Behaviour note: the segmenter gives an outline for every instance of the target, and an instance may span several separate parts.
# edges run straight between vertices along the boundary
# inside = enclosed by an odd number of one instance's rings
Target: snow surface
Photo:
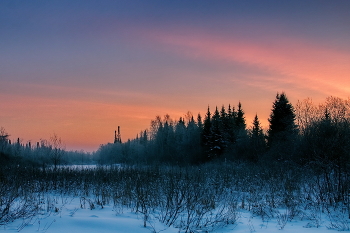
[[[147,227],[143,227],[143,215],[132,213],[127,209],[113,209],[112,205],[106,205],[104,208],[98,207],[92,210],[87,207],[81,208],[80,202],[79,198],[61,198],[61,200],[57,198],[55,207],[51,212],[43,211],[42,215],[37,216],[27,219],[17,220],[5,226],[1,226],[0,232],[23,232],[21,233],[37,232],[58,233],[71,232],[80,233],[78,232],[91,233],[99,232],[106,233],[125,233],[134,232],[141,233],[160,232],[175,233],[183,232],[176,228],[172,227],[168,227],[162,224],[153,217],[147,223]],[[239,211],[237,224],[214,230],[215,233],[244,233],[248,232],[267,233],[281,232],[288,233],[303,232],[310,233],[335,232],[334,230],[330,230],[326,227],[328,221],[324,221],[319,228],[315,227],[309,220],[295,220],[288,222],[282,230],[276,218],[265,221],[258,217],[252,217],[248,211]]]

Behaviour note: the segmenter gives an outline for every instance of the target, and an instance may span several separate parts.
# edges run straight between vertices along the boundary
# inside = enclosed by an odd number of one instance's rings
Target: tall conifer
[[[219,157],[222,153],[224,148],[224,145],[222,133],[222,119],[219,112],[217,106],[214,114],[212,118],[212,128],[211,132],[210,151],[210,157],[215,158],[215,157]],[[222,114],[226,115],[225,113]]]
[[[266,144],[265,143],[265,136],[259,120],[257,114],[256,115],[253,122],[253,126],[250,133],[250,148],[252,151],[251,159],[254,163],[255,162],[258,160],[258,156],[265,151]]]
[[[268,132],[268,143],[270,147],[272,144],[280,142],[287,141],[293,137],[294,137],[297,131],[297,127],[295,123],[295,116],[294,109],[292,105],[289,101],[284,92],[281,94],[277,94],[275,100],[273,104],[273,108],[269,120],[270,125]]]
[[[212,139],[211,129],[212,127],[211,118],[211,114],[209,106],[208,107],[207,112],[205,117],[204,120],[203,129],[201,135],[201,143],[204,150],[204,161],[208,159],[210,151],[211,146],[210,146]]]
[[[241,102],[240,101],[238,105],[237,116],[235,120],[237,129],[240,130],[242,129],[245,130],[246,126],[244,114],[244,112],[242,108]]]

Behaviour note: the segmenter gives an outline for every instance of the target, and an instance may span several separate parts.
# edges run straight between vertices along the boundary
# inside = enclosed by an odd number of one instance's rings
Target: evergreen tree
[[[297,127],[295,123],[295,116],[294,109],[292,105],[284,93],[280,94],[277,94],[276,99],[273,104],[273,108],[269,120],[268,141],[269,154],[273,159],[281,161],[288,161],[295,158],[294,154],[295,154],[297,134]]]
[[[229,143],[229,138],[230,124],[230,120],[229,116],[226,112],[224,105],[223,105],[220,112],[220,125],[222,137],[223,145],[225,149],[228,145]]]
[[[235,110],[233,106],[232,110],[230,104],[228,107],[227,120],[226,125],[227,123],[227,140],[229,145],[231,145],[235,143],[236,141],[236,136],[235,129],[237,113],[236,114]]]
[[[211,158],[216,158],[220,156],[223,152],[224,148],[224,143],[222,133],[222,119],[219,112],[217,106],[214,114],[212,118],[212,128],[211,133],[210,150],[210,154],[209,154]]]
[[[197,126],[198,127],[195,121],[193,115],[187,125],[187,130],[190,131],[196,130]]]
[[[245,130],[246,126],[244,114],[244,112],[242,108],[240,101],[238,105],[237,117],[235,119],[236,126],[238,130]]]
[[[246,139],[247,139],[246,136],[247,138],[246,126],[244,114],[241,103],[239,101],[237,113],[235,119],[235,130],[236,140],[241,142]]]
[[[147,135],[147,131],[145,130],[141,132],[140,137],[140,143],[143,144],[147,144],[148,136]]]
[[[206,161],[209,157],[212,139],[212,135],[211,131],[212,126],[211,119],[211,114],[209,106],[208,107],[207,112],[204,121],[203,128],[201,136],[201,143],[204,150],[204,157],[202,160]],[[200,162],[202,162],[201,160]]]
[[[181,116],[180,118],[177,124],[176,123],[175,132],[175,140],[179,147],[185,143],[186,129],[185,123],[183,118]]]
[[[223,122],[224,120],[225,119],[229,116],[228,115],[226,112],[225,107],[223,104],[220,112],[220,117]]]
[[[254,162],[255,162],[258,160],[258,156],[265,151],[266,144],[265,143],[265,136],[259,120],[257,114],[256,115],[253,122],[253,126],[250,133],[250,141],[251,155],[250,160]]]
[[[237,118],[237,112],[236,114],[235,109],[233,106],[232,110],[230,105],[229,103],[228,110],[228,117],[234,119],[234,123],[235,121],[236,116]]]
[[[252,130],[251,135],[252,138],[264,138],[264,136],[262,128],[260,124],[260,122],[258,118],[258,115],[256,114],[255,118],[254,118]]]
[[[194,141],[196,140],[197,142],[197,138],[199,138],[198,134],[199,132],[198,127],[193,117],[194,116],[192,116],[190,121],[188,123],[186,129],[187,134],[186,135],[187,139],[185,140],[188,142]]]
[[[203,129],[203,125],[202,118],[200,114],[201,113],[198,113],[197,120],[197,125],[200,131]]]
[[[276,99],[273,104],[273,108],[269,120],[270,125],[268,132],[268,144],[270,147],[275,143],[287,141],[295,136],[297,132],[297,127],[295,123],[295,116],[294,109],[292,105],[289,101],[284,92],[281,94],[277,94]]]
[[[186,129],[187,135],[186,146],[185,151],[186,149],[186,159],[187,163],[191,162],[192,163],[198,163],[201,153],[202,155],[201,144],[201,130],[192,115],[191,119],[188,124]],[[199,116],[200,120],[201,122],[201,116],[200,118]],[[202,124],[202,122],[199,123]]]

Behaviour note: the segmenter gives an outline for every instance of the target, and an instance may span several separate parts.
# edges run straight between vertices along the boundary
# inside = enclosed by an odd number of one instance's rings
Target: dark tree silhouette
[[[235,131],[236,131],[235,127],[236,123],[237,113],[233,107],[232,110],[230,104],[228,107],[228,111],[226,121],[225,119],[225,124],[227,127],[227,132],[226,130],[227,136],[227,140],[230,146],[236,142],[236,138],[237,136]]]
[[[254,162],[258,161],[258,156],[265,152],[266,147],[265,136],[259,120],[257,114],[256,114],[253,122],[253,126],[251,130],[249,135],[250,137],[250,146],[251,152],[250,150],[251,155],[250,156],[250,160]]]
[[[205,117],[204,120],[203,128],[201,136],[201,144],[204,149],[204,152],[203,161],[207,161],[208,160],[210,151],[212,138],[211,129],[212,125],[211,120],[211,114],[209,106],[208,107],[207,112]]]
[[[244,114],[244,111],[243,111],[241,103],[239,101],[237,113],[237,117],[235,118],[236,126],[238,131],[243,130],[245,130],[246,126]]]
[[[297,133],[297,127],[295,123],[295,116],[294,109],[292,105],[289,101],[284,92],[281,94],[277,94],[269,120],[270,126],[269,124],[268,137],[268,145],[271,146],[275,143],[282,141],[287,141],[293,136]]]
[[[269,121],[268,140],[268,146],[270,150],[270,154],[274,159],[279,160],[289,160],[293,155],[295,151],[295,145],[297,137],[297,126],[295,123],[295,116],[294,109],[292,105],[284,93],[280,94],[277,94],[274,102],[272,111],[270,115]]]
[[[217,106],[216,109],[212,118],[212,125],[211,136],[210,149],[210,153],[209,155],[211,159],[220,157],[224,150],[224,146],[225,144],[223,138],[222,132],[223,128],[222,119],[219,112]],[[223,113],[225,116],[226,118],[226,115],[227,114]]]

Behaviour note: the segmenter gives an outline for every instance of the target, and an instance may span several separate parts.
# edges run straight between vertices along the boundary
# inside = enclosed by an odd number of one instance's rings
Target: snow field
[[[144,228],[144,218],[143,214],[132,213],[130,209],[126,208],[122,209],[116,209],[111,205],[105,205],[103,208],[97,207],[91,210],[88,205],[82,208],[80,198],[65,197],[66,198],[58,197],[53,195],[54,204],[49,212],[43,211],[39,215],[26,219],[18,219],[11,223],[0,228],[0,232],[20,232],[24,233],[39,232],[55,233],[70,232],[74,232],[95,233],[99,232],[108,233],[124,233],[135,232],[139,233],[160,232],[177,233],[186,231],[178,228],[166,226],[158,221],[156,215],[151,214]],[[321,232],[333,232],[328,228],[331,226],[328,218],[326,214],[319,214],[316,221],[311,215],[301,214],[294,219],[283,221],[283,216],[288,217],[287,209],[280,209],[274,218],[269,218],[263,219],[259,216],[253,216],[251,212],[244,210],[238,210],[237,215],[237,222],[226,226],[212,230],[216,233],[247,233],[245,232],[267,233],[282,232],[287,233],[304,232],[308,233]],[[198,230],[194,232],[206,232],[206,231]]]

